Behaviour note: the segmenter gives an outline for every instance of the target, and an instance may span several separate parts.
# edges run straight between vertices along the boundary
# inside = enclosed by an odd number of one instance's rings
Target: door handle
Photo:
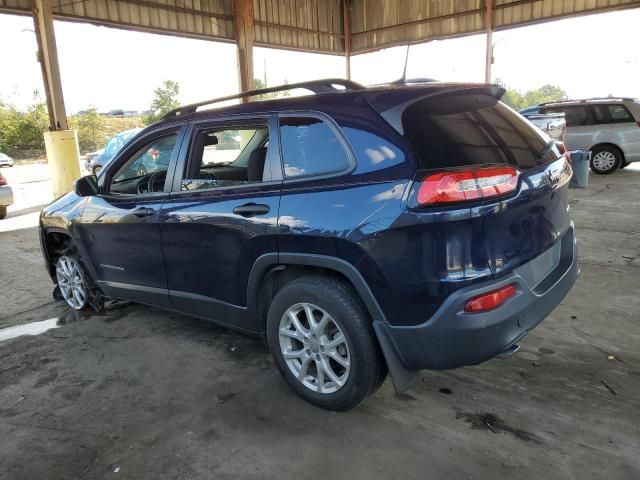
[[[152,216],[155,214],[155,210],[151,208],[143,207],[139,207],[141,208],[136,208],[132,213],[133,215],[140,218]]]
[[[242,216],[246,218],[269,213],[270,209],[268,205],[262,204],[249,203],[244,205],[233,208],[233,213]]]

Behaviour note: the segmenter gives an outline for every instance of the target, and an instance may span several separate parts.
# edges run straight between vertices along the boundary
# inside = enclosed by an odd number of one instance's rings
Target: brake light
[[[418,191],[417,200],[419,204],[424,205],[469,201],[500,196],[514,191],[517,187],[519,172],[513,167],[486,167],[470,170],[453,171],[439,173],[428,176],[423,180]]]
[[[473,298],[467,302],[463,310],[468,313],[478,313],[494,309],[502,305],[505,301],[516,293],[516,289],[512,284],[499,289],[483,294]]]
[[[556,141],[555,143],[557,148],[559,151],[559,153],[564,155],[567,151],[564,142]]]
[[[1,173],[0,176],[0,186],[8,185],[7,184],[7,182],[5,178]]]

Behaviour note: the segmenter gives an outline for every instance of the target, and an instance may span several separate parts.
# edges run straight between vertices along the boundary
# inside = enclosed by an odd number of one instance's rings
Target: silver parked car
[[[92,157],[89,163],[86,167],[90,172],[97,175],[101,169],[105,166],[126,143],[143,129],[141,128],[134,128],[129,130],[119,133],[110,139],[102,151],[99,151],[99,154]]]
[[[13,193],[11,188],[8,184],[4,176],[0,172],[0,219],[6,218],[7,212],[7,207],[13,204]]]
[[[592,172],[599,174],[609,174],[617,169],[626,167],[629,163],[640,161],[640,101],[632,98],[592,98],[594,99],[576,100],[547,103],[525,109],[520,112],[526,117],[535,114],[564,113],[567,125],[565,144],[568,150],[590,150],[592,153],[590,165]]]
[[[14,165],[14,160],[10,157],[4,153],[0,152],[0,167],[13,167]]]

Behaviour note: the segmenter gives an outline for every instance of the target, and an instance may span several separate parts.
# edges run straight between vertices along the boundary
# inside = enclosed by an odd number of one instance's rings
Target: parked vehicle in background
[[[13,204],[13,193],[12,189],[8,184],[6,178],[0,172],[0,219],[4,219],[7,214],[7,207]]]
[[[563,300],[578,275],[574,228],[568,213],[568,185],[572,169],[553,141],[499,101],[505,90],[498,86],[479,84],[424,83],[409,86],[391,85],[367,88],[350,81],[330,79],[247,92],[231,98],[251,97],[302,87],[317,95],[260,101],[198,111],[230,97],[180,107],[136,136],[104,168],[100,175],[80,178],[73,191],[45,208],[40,216],[41,242],[47,269],[59,293],[72,309],[100,306],[102,297],[120,298],[179,311],[261,336],[266,342],[285,381],[299,396],[324,409],[345,410],[356,406],[380,387],[390,370],[397,391],[405,391],[420,369],[452,369],[515,353],[521,340]],[[215,149],[223,140],[236,149]]]
[[[4,153],[0,152],[0,167],[13,167],[14,165],[14,160],[10,157]]]
[[[536,110],[539,114],[558,113],[564,113],[567,124],[567,130],[565,143],[568,150],[588,150],[592,152],[590,167],[593,172],[599,174],[610,174],[618,168],[623,168],[632,162],[640,161],[640,103],[637,99],[629,98],[592,98],[594,99],[575,100],[547,103],[525,109],[519,112],[528,117]]]
[[[566,136],[566,122],[564,113],[538,113],[527,115],[523,114],[527,119],[556,141],[564,143]]]
[[[85,160],[85,165],[87,170],[97,175],[100,171],[120,150],[129,140],[142,130],[142,128],[136,128],[119,133],[110,139],[100,153],[92,158],[87,165]]]
[[[96,151],[85,154],[85,169],[89,171],[91,171],[91,163],[95,158],[103,153],[104,149],[105,148],[103,148]]]

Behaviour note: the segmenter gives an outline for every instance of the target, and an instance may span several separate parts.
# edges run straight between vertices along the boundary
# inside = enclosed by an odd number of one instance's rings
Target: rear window
[[[402,119],[405,138],[412,144],[418,156],[420,169],[432,169],[491,164],[507,164],[515,166],[522,170],[534,167],[556,158],[555,148],[548,152],[543,159],[539,157],[549,138],[540,133],[527,121],[493,97],[486,95],[440,95],[415,102],[404,111]]]
[[[614,104],[610,105],[607,105],[607,107],[612,123],[618,123],[633,122],[634,120],[629,112],[624,105],[618,104]]]

